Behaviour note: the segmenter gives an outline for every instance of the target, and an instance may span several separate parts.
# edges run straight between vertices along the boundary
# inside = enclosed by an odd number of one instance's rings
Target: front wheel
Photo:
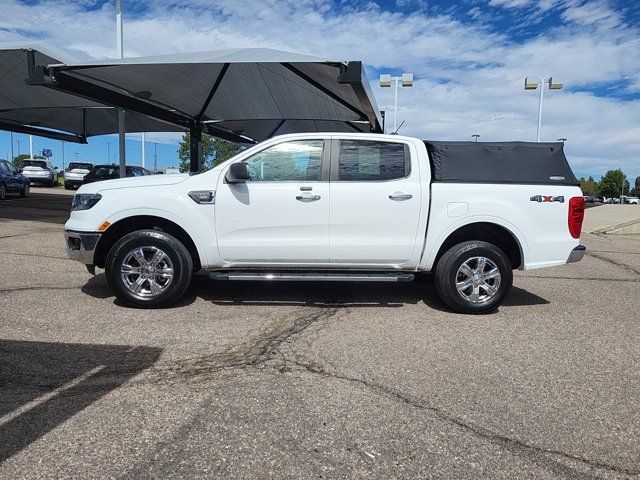
[[[30,193],[30,185],[28,184],[24,184],[22,189],[20,192],[20,196],[23,198],[28,197]]]
[[[479,314],[491,312],[502,304],[511,288],[513,279],[512,267],[508,258],[502,250],[490,243],[479,241],[467,241],[454,246],[447,251],[438,261],[435,272],[435,278],[436,288],[441,299],[454,310],[461,313]]]
[[[164,232],[152,230],[143,230],[129,233],[114,244],[107,257],[105,267],[106,278],[111,289],[120,300],[132,306],[144,308],[160,308],[169,306],[176,302],[187,290],[193,273],[193,264],[191,256],[182,243],[172,236]]]

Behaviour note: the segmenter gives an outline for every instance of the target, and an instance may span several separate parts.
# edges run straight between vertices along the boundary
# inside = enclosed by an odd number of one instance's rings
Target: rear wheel
[[[462,313],[480,314],[491,312],[502,304],[512,286],[513,277],[512,268],[508,258],[502,250],[490,243],[479,241],[469,241],[453,246],[439,259],[435,272],[435,280],[438,293],[442,300],[455,311]]]
[[[26,184],[24,184],[22,189],[20,192],[20,196],[24,198],[29,196],[30,192],[30,186],[27,182]]]
[[[0,185],[0,200],[5,200],[7,195],[7,188],[5,184],[3,183],[1,184]]]
[[[110,250],[105,263],[106,276],[109,286],[119,299],[132,306],[146,308],[162,308],[175,303],[185,292],[189,285],[193,272],[193,264],[191,256],[183,244],[169,234],[153,230],[143,230],[131,233],[120,239]]]

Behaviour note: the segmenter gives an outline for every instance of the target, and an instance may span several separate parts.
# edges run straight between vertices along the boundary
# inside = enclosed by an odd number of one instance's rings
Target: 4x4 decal
[[[565,200],[563,196],[538,195],[537,195],[530,197],[530,201],[541,202],[543,203],[548,202],[555,202],[564,203]]]

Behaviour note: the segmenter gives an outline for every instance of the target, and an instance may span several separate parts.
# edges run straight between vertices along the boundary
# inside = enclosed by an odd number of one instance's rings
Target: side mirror
[[[250,176],[249,167],[247,163],[243,162],[237,162],[231,164],[225,176],[225,180],[229,183],[244,183],[248,180],[250,180]]]

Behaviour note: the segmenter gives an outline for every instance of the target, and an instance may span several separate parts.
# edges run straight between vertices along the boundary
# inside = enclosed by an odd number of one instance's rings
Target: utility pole
[[[157,173],[157,142],[153,142],[154,144],[154,173],[158,174]]]
[[[479,137],[480,137],[480,134],[477,134],[477,133],[470,136],[474,137],[474,141],[477,142]]]
[[[76,161],[78,161],[79,152],[74,152],[76,157]]]
[[[32,135],[29,135],[29,145],[30,159],[33,159],[33,139]]]
[[[17,142],[18,148],[18,156],[22,155],[21,154],[20,149],[20,144],[22,141],[18,139],[16,142]]]
[[[126,133],[125,110],[121,108],[118,111],[119,141],[120,166],[119,170],[121,179],[126,177]],[[122,6],[122,0],[116,0],[116,42],[118,58],[124,59],[123,40]]]
[[[108,140],[107,145],[108,149],[107,162],[108,163],[111,157],[110,150],[111,141],[110,143]]]
[[[15,157],[14,158],[14,153],[13,136],[13,132],[10,132],[11,151],[11,158],[12,164]]]

